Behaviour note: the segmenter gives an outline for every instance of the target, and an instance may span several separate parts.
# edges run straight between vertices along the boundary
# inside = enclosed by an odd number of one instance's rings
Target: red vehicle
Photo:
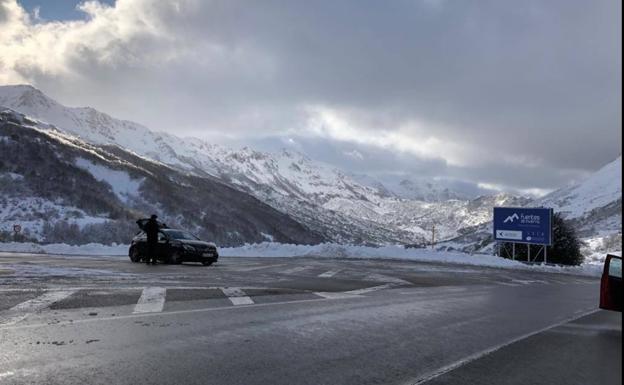
[[[606,258],[603,272],[601,280],[600,299],[600,308],[605,310],[622,311],[622,258],[619,256],[609,254]]]

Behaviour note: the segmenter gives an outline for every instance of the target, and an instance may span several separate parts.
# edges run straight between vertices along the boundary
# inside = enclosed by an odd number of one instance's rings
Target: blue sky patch
[[[45,20],[57,20],[61,21],[66,20],[76,20],[85,18],[85,14],[82,12],[77,10],[76,6],[85,0],[19,0],[19,2],[25,10],[31,14],[33,14],[35,8],[39,7],[39,16]],[[114,4],[115,0],[100,0],[101,3]]]

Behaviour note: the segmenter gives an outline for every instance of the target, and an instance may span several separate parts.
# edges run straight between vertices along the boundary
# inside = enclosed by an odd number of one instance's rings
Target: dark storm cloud
[[[279,3],[279,9],[268,7],[262,13],[245,7],[241,13],[224,11],[214,14],[209,24],[231,45],[262,47],[276,57],[275,84],[260,88],[264,96],[279,102],[290,100],[363,110],[367,116],[389,109],[393,114],[360,129],[390,128],[404,120],[414,119],[440,124],[434,135],[461,140],[467,144],[508,151],[553,166],[587,169],[598,167],[620,151],[621,125],[621,20],[618,2],[591,2],[585,1],[467,2],[359,2],[329,2]]]
[[[63,101],[75,104],[92,104],[111,113],[142,122],[155,129],[247,143],[280,143],[280,138],[295,137],[303,151],[315,158],[354,170],[382,170],[457,177],[511,188],[554,188],[601,166],[621,153],[621,3],[607,0],[509,1],[370,1],[182,1],[178,3],[122,0],[114,8],[91,8],[92,19],[105,27],[100,33],[86,32],[64,57],[67,72],[54,73],[32,61],[32,55],[19,56],[14,71]],[[317,111],[336,112],[343,120],[340,127],[332,127],[333,121],[320,118],[324,131],[309,127]],[[106,29],[107,23],[129,28]],[[111,31],[132,31],[110,36]]]

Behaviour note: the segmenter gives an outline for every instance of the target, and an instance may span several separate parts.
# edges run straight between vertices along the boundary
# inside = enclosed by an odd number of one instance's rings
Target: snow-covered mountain
[[[484,195],[496,195],[497,191],[484,189],[472,184],[451,179],[423,177],[408,174],[392,175],[384,175],[376,177],[354,173],[348,175],[363,185],[373,187],[385,195],[403,199],[431,202],[438,202],[450,200],[471,200]]]
[[[534,207],[552,207],[554,211],[562,214],[564,218],[571,223],[584,243],[582,251],[586,258],[599,260],[604,259],[605,252],[614,252],[621,251],[622,239],[622,160],[621,156],[609,163],[580,183],[559,189],[541,198],[527,201],[524,205]],[[471,228],[465,228],[462,235],[440,245],[443,249],[457,249],[465,251],[491,251],[493,245],[491,236],[492,232],[491,223],[485,223]]]
[[[560,189],[536,201],[536,205],[552,207],[572,223],[586,244],[585,255],[597,254],[598,258],[604,257],[604,252],[621,250],[622,238],[622,159],[621,154],[618,158],[604,166],[585,180],[576,185]]]
[[[128,150],[144,158],[156,161],[193,175],[213,178],[251,195],[293,218],[315,232],[332,241],[358,243],[422,243],[430,240],[431,230],[435,225],[438,240],[451,239],[458,236],[471,238],[471,232],[477,231],[483,233],[484,224],[491,219],[491,207],[498,205],[536,205],[553,207],[574,222],[586,240],[621,234],[621,157],[616,160],[579,185],[561,189],[543,198],[534,201],[505,194],[489,195],[474,198],[475,193],[454,186],[447,181],[426,180],[419,178],[403,178],[392,181],[380,181],[365,175],[351,175],[294,151],[284,150],[278,153],[261,152],[248,148],[236,150],[194,138],[183,138],[166,133],[152,131],[137,123],[117,119],[89,107],[79,108],[65,107],[30,85],[0,86],[0,104],[50,124],[46,127],[73,135],[93,145],[115,145]],[[474,245],[473,241],[463,242],[458,238],[453,242]]]
[[[117,145],[142,156],[199,176],[211,176],[252,195],[333,241],[360,243],[385,243],[392,242],[421,243],[430,237],[431,226],[436,226],[439,239],[450,238],[460,233],[462,228],[490,220],[492,202],[487,199],[470,199],[439,183],[405,180],[397,186],[388,186],[371,184],[328,165],[310,159],[301,153],[285,150],[279,153],[266,153],[247,148],[235,150],[194,138],[181,138],[170,134],[152,131],[139,124],[114,118],[91,108],[74,108],[63,106],[32,86],[19,85],[15,86],[0,86],[0,104],[53,125],[61,131],[74,135],[89,143],[97,145]],[[519,204],[516,197],[501,195],[491,199]]]
[[[317,243],[325,240],[321,235],[250,195],[233,188],[211,177],[199,177],[138,156],[118,146],[91,145],[77,138],[9,109],[0,108],[0,240],[7,237],[13,224],[21,224],[26,238],[42,241],[76,243],[99,242],[128,242],[137,229],[134,222],[137,218],[157,212],[162,220],[173,226],[181,226],[223,246],[270,240],[288,243]]]
[[[585,216],[593,210],[604,207],[614,202],[621,201],[622,195],[622,160],[621,156],[606,165],[579,184],[557,190],[534,202],[540,206],[551,207],[560,212],[568,219],[572,219]]]

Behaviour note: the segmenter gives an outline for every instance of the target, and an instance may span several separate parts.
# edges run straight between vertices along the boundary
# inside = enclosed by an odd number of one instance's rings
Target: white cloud
[[[5,15],[0,22],[0,48],[3,68],[0,74],[0,83],[35,82],[42,74],[50,77],[97,76],[76,71],[82,65],[101,65],[114,68],[121,65],[149,66],[169,60],[176,51],[171,44],[174,40],[168,27],[167,18],[175,14],[178,3],[158,2],[147,0],[118,0],[114,7],[94,1],[87,1],[78,5],[78,9],[82,11],[88,16],[86,20],[68,21],[63,22],[36,20],[38,12],[32,17],[23,10],[15,0],[0,0],[0,6]]]
[[[456,170],[470,168],[472,181],[506,185],[519,183],[531,189],[533,174],[543,188],[554,169],[561,177],[550,183],[596,168],[621,152],[621,4],[607,0],[594,1],[590,7],[582,0],[453,2],[434,0],[401,2],[349,1],[287,1],[119,0],[112,6],[89,0],[78,7],[86,16],[85,20],[61,21],[41,20],[25,11],[15,0],[0,0],[0,83],[31,83],[67,105],[89,105],[123,118],[139,121],[154,129],[221,140],[251,141],[266,138],[317,138],[340,143],[346,148],[374,148],[410,159],[404,164],[425,165],[442,163]],[[372,160],[371,153],[360,152],[363,157]],[[54,5],[42,1],[42,9]]]
[[[352,150],[348,151],[345,151],[344,154],[346,156],[354,159],[360,161],[365,159],[364,155],[360,152],[356,150]]]
[[[382,126],[371,126],[367,119],[357,118],[358,112],[351,111],[344,112],[325,106],[308,106],[306,110],[308,114],[308,130],[311,134],[333,140],[355,143],[370,146],[375,146],[412,155],[422,159],[435,160],[442,160],[450,166],[459,167],[470,167],[481,166],[493,162],[516,165],[521,164],[527,167],[537,167],[540,162],[534,159],[529,159],[521,154],[503,149],[490,149],[485,152],[481,143],[467,142],[461,143],[451,136],[444,137],[435,134],[449,130],[439,124],[422,122],[412,119],[396,124],[392,122],[382,123]]]

